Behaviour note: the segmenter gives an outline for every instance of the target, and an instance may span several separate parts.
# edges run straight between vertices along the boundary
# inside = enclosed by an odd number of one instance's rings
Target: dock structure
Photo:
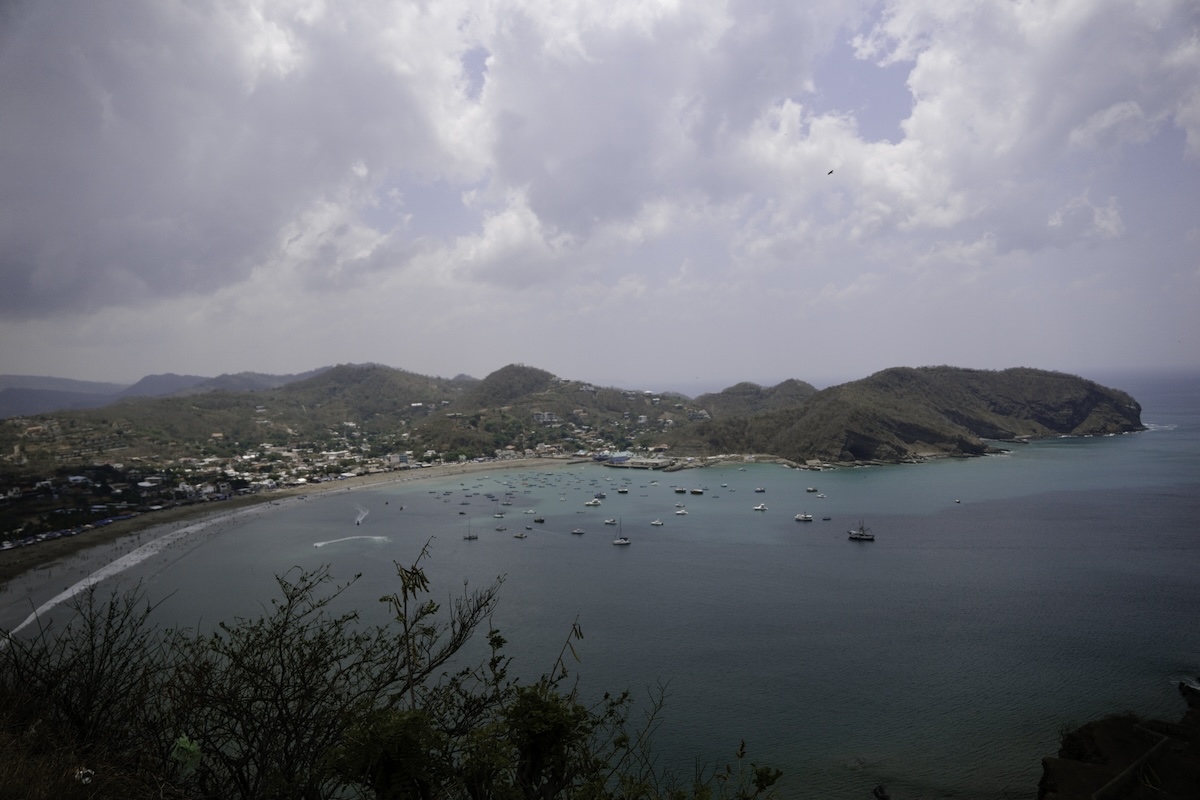
[[[673,461],[665,459],[632,458],[618,461],[603,461],[604,466],[615,468],[640,469],[654,470],[657,469],[663,469],[671,465]]]

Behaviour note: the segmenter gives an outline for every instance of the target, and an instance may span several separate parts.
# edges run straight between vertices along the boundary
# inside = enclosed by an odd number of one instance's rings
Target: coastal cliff
[[[815,460],[836,462],[899,461],[931,456],[971,456],[989,452],[989,440],[1017,441],[1060,436],[1098,436],[1143,430],[1140,405],[1128,394],[1073,375],[1025,368],[991,371],[944,367],[887,369],[860,380],[818,391],[796,408],[759,414],[743,420],[714,420],[700,433],[710,444],[724,450],[770,453],[796,461]]]

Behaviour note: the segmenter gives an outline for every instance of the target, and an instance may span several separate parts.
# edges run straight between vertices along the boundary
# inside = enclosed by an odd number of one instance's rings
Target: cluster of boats
[[[875,541],[874,533],[860,521],[859,525],[847,531],[848,538],[852,541]],[[588,507],[599,507],[606,496],[603,492],[597,492],[582,505]],[[684,494],[703,495],[704,489],[688,489],[676,486],[674,490],[676,494]],[[813,522],[814,516],[810,513],[803,512],[793,515],[796,522]],[[631,538],[619,533],[612,543],[618,546],[631,545]],[[689,513],[681,501],[675,504],[675,515],[683,516]],[[528,537],[527,531],[533,530],[532,525],[526,525],[524,531],[518,531],[512,535],[516,538],[523,539]],[[806,487],[805,492],[820,498],[827,497],[815,487]],[[765,512],[769,509],[765,503],[758,503],[751,508],[755,511]],[[604,525],[617,526],[621,523],[615,518],[608,518],[604,520]],[[498,520],[505,518],[504,512],[498,506],[493,516]],[[650,526],[659,527],[665,525],[661,519],[655,519],[650,522]],[[469,526],[465,539],[478,539],[478,535],[472,533]],[[573,535],[581,535],[586,532],[581,528],[575,528],[570,531]],[[504,498],[503,505],[511,505],[511,493]],[[538,516],[531,520],[536,523],[545,523],[545,518]],[[766,492],[765,487],[756,487],[753,491],[760,494]],[[628,488],[623,486],[616,491],[626,495]],[[502,524],[495,527],[498,532],[507,530]],[[528,515],[534,515],[534,511],[530,509],[523,512]],[[501,499],[489,494],[488,498],[497,501]],[[822,520],[829,521],[832,517],[826,516]]]

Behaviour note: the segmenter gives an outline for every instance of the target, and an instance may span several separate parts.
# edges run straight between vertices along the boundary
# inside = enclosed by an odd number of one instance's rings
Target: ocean
[[[585,634],[570,665],[586,697],[629,688],[641,702],[656,685],[666,685],[666,704],[655,742],[662,763],[689,776],[698,764],[726,764],[744,739],[750,761],[783,769],[782,797],[868,798],[873,786],[884,783],[895,798],[1034,798],[1043,757],[1055,754],[1062,728],[1123,710],[1175,720],[1184,710],[1175,685],[1200,673],[1200,376],[1139,376],[1105,380],[1137,397],[1148,431],[1124,436],[1046,440],[982,458],[815,472],[747,462],[669,473],[614,469],[592,464],[523,471],[509,470],[315,495],[145,560],[110,580],[144,583],[163,624],[203,627],[223,618],[257,614],[285,570],[329,565],[336,579],[362,574],[347,596],[371,619],[385,611],[377,598],[398,589],[393,562],[411,563],[428,541],[427,569],[437,601],[504,576],[500,606],[492,621],[508,639],[516,673],[530,679],[550,670],[575,622]],[[862,522],[876,534],[875,542],[849,542],[846,531]],[[618,531],[632,540],[629,547],[612,546]],[[600,506],[583,505],[598,492],[606,494]]]

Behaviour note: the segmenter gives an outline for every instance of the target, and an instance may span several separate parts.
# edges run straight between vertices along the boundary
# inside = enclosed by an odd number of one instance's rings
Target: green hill
[[[1129,395],[1068,374],[1023,368],[995,372],[945,367],[887,369],[861,380],[836,386],[816,393],[795,407],[741,418],[718,419],[702,424],[691,435],[695,442],[720,451],[769,453],[794,460],[853,461],[895,461],[928,455],[975,455],[987,451],[986,439],[1019,439],[1066,435],[1100,435],[1142,430],[1139,404]]]
[[[791,378],[775,386],[767,388],[751,382],[742,382],[716,393],[705,394],[697,397],[694,404],[705,410],[714,418],[745,416],[771,410],[782,410],[800,406],[818,391],[811,384]]]
[[[768,388],[745,382],[696,398],[596,386],[523,365],[506,365],[483,379],[431,377],[376,364],[346,364],[273,388],[245,391],[220,390],[160,398],[130,398],[102,408],[13,418],[0,425],[0,448],[8,473],[34,474],[70,465],[131,458],[166,459],[234,455],[259,444],[353,451],[375,455],[395,450],[434,451],[452,457],[489,456],[507,447],[520,450],[549,444],[562,452],[645,448],[665,442],[674,454],[760,453],[801,461],[896,461],[929,455],[973,455],[987,451],[986,440],[1072,435],[1097,435],[1140,430],[1140,405],[1127,394],[1075,376],[1032,369],[988,371],[948,367],[896,368],[821,391],[797,379]]]

